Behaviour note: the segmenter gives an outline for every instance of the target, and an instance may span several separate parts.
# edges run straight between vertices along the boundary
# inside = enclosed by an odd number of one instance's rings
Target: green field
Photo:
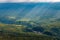
[[[0,27],[0,40],[60,40],[59,38],[53,36],[49,36],[44,34],[40,34],[32,32],[23,32],[24,27],[22,26],[16,26],[16,24],[2,24],[1,22]]]

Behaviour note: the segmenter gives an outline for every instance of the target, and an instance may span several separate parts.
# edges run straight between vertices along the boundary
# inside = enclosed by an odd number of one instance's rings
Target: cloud
[[[0,0],[0,4],[2,2],[60,2],[60,0]]]

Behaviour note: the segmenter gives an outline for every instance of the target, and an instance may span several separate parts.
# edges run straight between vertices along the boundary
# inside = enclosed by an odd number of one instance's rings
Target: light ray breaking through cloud
[[[42,5],[37,5],[31,10],[30,11],[30,12],[25,15],[24,18],[29,18],[33,20],[35,17],[36,19],[36,15],[38,17],[39,15],[37,14],[40,14],[40,16],[43,16],[44,13],[48,12],[48,8],[50,8],[50,6],[45,7],[47,6],[45,5],[40,6]],[[51,5],[52,5],[52,4],[51,3]],[[42,14],[41,15],[41,13],[42,13]],[[38,18],[38,19],[39,19],[40,18]]]

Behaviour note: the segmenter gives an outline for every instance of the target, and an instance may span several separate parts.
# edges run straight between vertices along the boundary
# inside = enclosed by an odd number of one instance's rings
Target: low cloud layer
[[[0,0],[0,4],[2,2],[60,2],[60,0]]]

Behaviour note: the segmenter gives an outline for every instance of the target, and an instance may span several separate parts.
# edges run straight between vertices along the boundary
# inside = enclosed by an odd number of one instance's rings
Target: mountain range
[[[22,32],[26,32],[27,33],[27,32],[30,32],[31,33],[32,32],[32,33],[37,33],[37,34],[44,34],[44,35],[48,35],[48,36],[54,36],[59,38],[60,37],[60,25],[59,25],[60,24],[60,3],[0,3],[0,25],[1,26],[0,29],[6,30],[7,29],[8,31],[11,31],[12,29],[17,29],[15,31],[21,32],[22,31]],[[3,25],[2,27],[1,25]],[[20,29],[18,27],[20,27]],[[14,25],[14,26],[13,26]],[[17,27],[16,27],[17,26]],[[9,28],[9,29],[8,29]],[[10,28],[11,28],[11,29]],[[10,30],[9,29],[10,29]],[[13,31],[14,31],[14,30]]]

